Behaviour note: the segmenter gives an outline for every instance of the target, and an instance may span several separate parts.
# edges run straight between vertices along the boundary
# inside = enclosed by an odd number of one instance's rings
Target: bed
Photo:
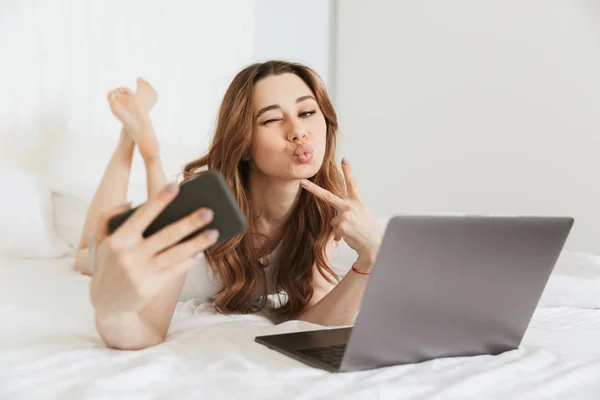
[[[597,399],[600,394],[600,308],[600,290],[593,294],[595,286],[600,288],[600,263],[573,263],[573,258],[594,261],[593,256],[568,254],[571,260],[563,261],[561,273],[552,277],[531,323],[520,349],[500,355],[436,360],[415,365],[399,366],[355,373],[334,374],[311,368],[255,343],[255,335],[321,328],[307,323],[295,321],[274,325],[261,315],[245,316],[221,316],[194,300],[179,303],[166,342],[155,347],[139,351],[116,351],[105,347],[94,328],[93,313],[89,303],[89,278],[72,271],[73,260],[71,256],[50,260],[4,260],[0,269],[0,313],[4,321],[0,336],[0,398],[220,398],[273,399],[290,398],[309,399],[332,398],[356,399],[375,398],[534,398]],[[589,292],[570,295],[569,290],[577,292],[579,283]]]
[[[564,251],[536,309],[520,349],[500,355],[442,359],[416,364],[353,373],[333,374],[309,367],[254,342],[254,336],[322,328],[294,320],[275,326],[262,315],[240,316],[221,316],[195,299],[178,303],[169,334],[164,344],[139,351],[118,351],[106,348],[95,330],[93,312],[89,300],[89,277],[73,271],[74,253],[91,192],[85,195],[64,184],[51,187],[34,172],[0,169],[0,179],[12,189],[2,194],[9,206],[0,208],[0,311],[3,322],[0,331],[0,398],[21,399],[169,398],[322,399],[416,398],[531,399],[549,398],[600,399],[600,256]]]

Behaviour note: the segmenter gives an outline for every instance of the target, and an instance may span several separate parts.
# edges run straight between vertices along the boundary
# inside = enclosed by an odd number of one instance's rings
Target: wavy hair
[[[250,150],[253,123],[252,92],[254,84],[265,77],[290,73],[295,74],[305,82],[313,93],[326,121],[326,148],[324,160],[321,168],[311,181],[339,196],[344,196],[344,182],[335,160],[336,138],[338,126],[336,113],[320,78],[312,69],[301,64],[275,60],[250,65],[237,73],[226,92],[218,112],[214,137],[206,155],[185,165],[183,172],[183,180],[191,179],[204,169],[215,169],[221,172],[232,191],[248,222],[246,232],[206,251],[205,255],[211,269],[221,277],[222,286],[214,298],[214,304],[218,312],[225,314],[236,313],[252,313],[262,310],[267,304],[267,288],[264,267],[258,259],[253,239],[255,234],[249,197],[249,164],[243,158]],[[288,300],[272,311],[274,316],[281,319],[294,318],[306,305],[313,294],[313,266],[316,262],[317,271],[331,283],[339,279],[329,265],[326,250],[333,233],[331,222],[337,213],[331,206],[302,190],[295,209],[286,224],[286,230],[282,239],[280,256],[273,271],[273,281],[276,292],[284,295]],[[263,293],[262,297],[257,297],[257,293]]]

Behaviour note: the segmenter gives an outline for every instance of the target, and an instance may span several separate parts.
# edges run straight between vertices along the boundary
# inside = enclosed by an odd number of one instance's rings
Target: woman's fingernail
[[[308,180],[304,179],[303,178],[300,182],[301,185],[303,186],[307,186],[308,184]]]
[[[209,230],[211,231],[208,231],[206,236],[208,240],[213,241],[217,239],[219,235],[218,231],[214,230]]]
[[[344,165],[348,165],[348,161],[344,156],[342,159],[342,164]]]
[[[213,211],[209,209],[205,209],[200,211],[200,219],[203,221],[208,221],[212,219],[213,215]]]

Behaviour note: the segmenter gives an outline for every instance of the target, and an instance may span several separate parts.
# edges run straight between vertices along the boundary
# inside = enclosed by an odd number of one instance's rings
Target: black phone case
[[[210,208],[214,214],[212,222],[205,227],[196,231],[182,239],[179,243],[189,240],[207,229],[216,229],[220,233],[216,244],[222,243],[243,232],[246,227],[246,220],[233,194],[221,174],[216,170],[208,170],[185,182],[180,185],[180,190],[177,196],[159,215],[148,227],[143,233],[144,238],[150,236],[170,224],[201,208]],[[109,219],[108,229],[111,234],[128,219],[141,205]]]

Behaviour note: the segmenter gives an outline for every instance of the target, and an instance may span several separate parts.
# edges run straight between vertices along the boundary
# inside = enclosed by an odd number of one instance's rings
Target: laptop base
[[[259,336],[255,338],[256,342],[306,364],[310,366],[326,370],[330,372],[340,372],[339,368],[344,351],[352,330],[352,327],[298,332],[273,335]]]

